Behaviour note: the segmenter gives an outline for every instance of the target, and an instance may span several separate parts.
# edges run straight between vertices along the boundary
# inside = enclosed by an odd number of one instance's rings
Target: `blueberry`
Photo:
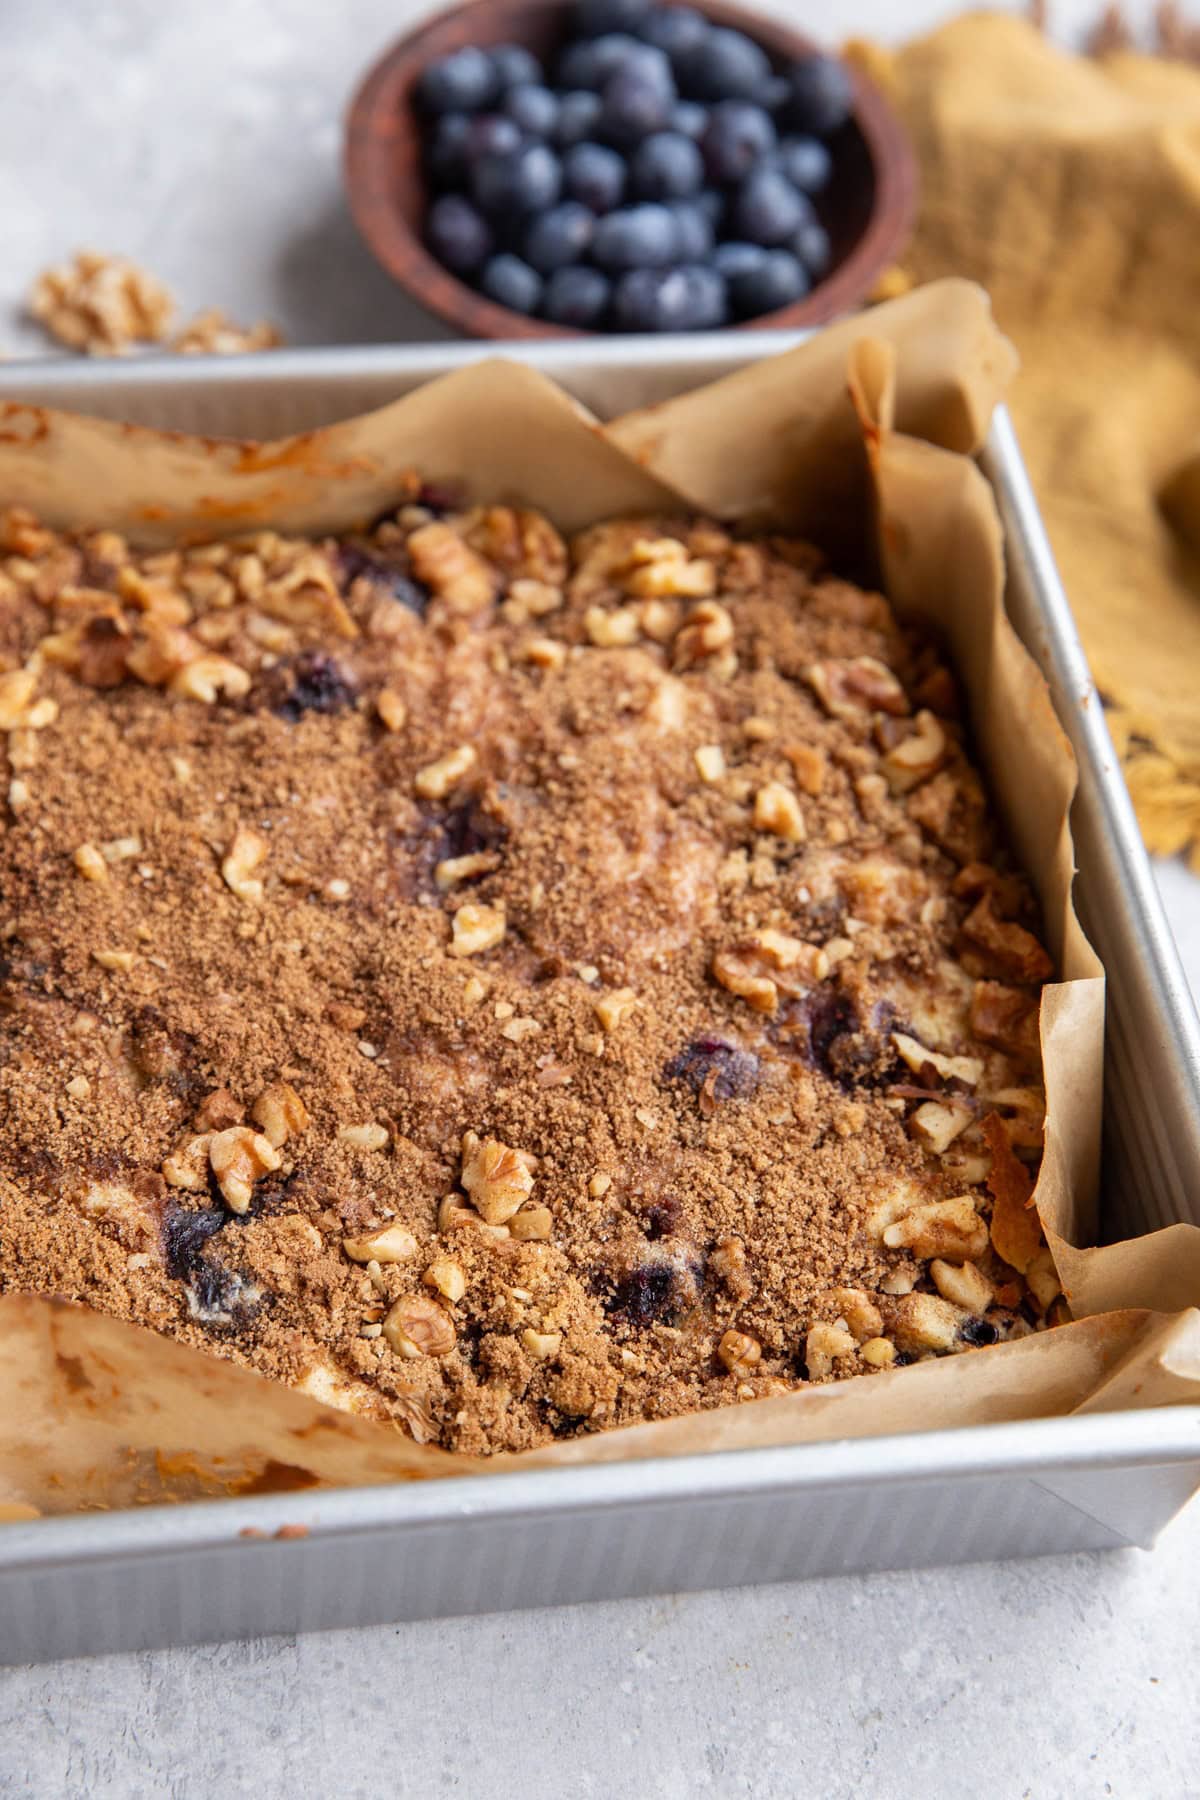
[[[759,267],[768,253],[763,247],[732,240],[717,245],[712,257],[713,266],[730,282]]]
[[[617,145],[632,146],[649,134],[661,131],[667,125],[676,96],[668,74],[667,83],[663,83],[653,74],[639,65],[627,62],[607,79],[602,90],[601,128],[604,136]]]
[[[592,329],[598,325],[607,310],[611,293],[610,282],[598,271],[584,265],[557,269],[546,285],[542,310],[545,317],[554,323],[579,329]]]
[[[791,97],[789,115],[797,130],[826,137],[844,124],[850,116],[853,104],[853,87],[845,66],[835,58],[823,55],[813,55],[793,64],[790,73]]]
[[[466,47],[434,62],[423,71],[417,83],[416,94],[419,105],[429,113],[439,114],[451,111],[473,111],[489,104],[498,91],[498,77],[489,56],[477,48]]]
[[[671,5],[651,12],[639,30],[639,35],[647,42],[660,49],[674,60],[694,50],[709,33],[710,27],[706,19],[691,7]]]
[[[757,92],[757,99],[764,108],[773,113],[790,104],[792,93],[791,84],[785,76],[773,75]]]
[[[647,200],[684,199],[696,194],[703,184],[704,166],[700,151],[691,139],[670,130],[650,134],[640,143],[630,159],[629,170],[631,190],[636,198]]]
[[[780,142],[773,158],[774,164],[798,190],[811,195],[819,193],[828,184],[832,171],[832,159],[826,146],[813,137],[789,137]]]
[[[664,1067],[664,1079],[685,1082],[697,1096],[707,1087],[712,1097],[718,1100],[746,1097],[754,1093],[758,1085],[760,1065],[759,1058],[732,1041],[716,1035],[705,1035],[694,1040]]]
[[[426,168],[431,181],[439,187],[453,187],[464,178],[466,162],[466,146],[472,121],[466,113],[448,113],[439,118],[426,153]]]
[[[344,592],[356,581],[364,576],[390,598],[418,617],[424,617],[430,597],[429,591],[403,570],[375,556],[357,545],[344,543],[338,548],[337,559],[339,580]],[[422,494],[421,504],[430,504]]]
[[[783,244],[812,217],[811,205],[778,170],[760,168],[753,171],[742,184],[734,199],[731,216],[734,235],[747,241],[770,246]]]
[[[162,1240],[164,1261],[168,1274],[177,1280],[186,1280],[191,1276],[209,1240],[226,1225],[230,1216],[223,1207],[186,1208],[174,1202],[168,1202],[162,1218]]]
[[[458,194],[439,196],[430,209],[427,225],[428,242],[438,260],[456,273],[469,274],[483,263],[491,249],[491,234],[487,225],[473,206]]]
[[[669,128],[697,142],[702,138],[708,122],[708,109],[694,101],[681,100],[676,103],[670,115]]]
[[[609,147],[591,143],[580,143],[567,151],[563,161],[564,190],[569,197],[585,205],[595,214],[607,213],[619,206],[624,196],[626,177],[626,165],[620,155]]]
[[[726,100],[713,107],[700,145],[709,177],[716,182],[731,183],[741,181],[776,143],[776,132],[769,115],[759,106],[747,101]]]
[[[525,256],[531,267],[544,275],[580,260],[586,252],[591,240],[596,221],[594,215],[579,202],[568,200],[540,214],[530,222],[525,238]]]
[[[999,1335],[997,1327],[982,1317],[969,1317],[960,1325],[959,1336],[964,1342],[974,1347],[992,1346],[997,1340]]]
[[[651,0],[577,0],[573,9],[572,26],[577,35],[584,38],[595,38],[607,33],[637,31],[644,25],[651,11]]]
[[[505,94],[502,104],[504,114],[515,122],[522,132],[532,138],[551,138],[555,132],[560,106],[559,98],[547,87],[533,83],[515,86]]]
[[[703,208],[695,201],[681,201],[671,205],[670,210],[676,226],[678,256],[683,263],[691,264],[704,263],[713,251],[714,235],[712,226]]]
[[[602,37],[573,44],[566,49],[557,66],[557,86],[562,89],[600,90],[609,76],[624,63],[629,54],[641,48],[636,39],[626,33],[610,33]]]
[[[740,317],[747,318],[775,311],[802,298],[809,290],[809,279],[797,258],[788,251],[776,249],[764,252],[761,262],[729,277],[730,293],[734,308]]]
[[[613,303],[614,317],[619,328],[627,331],[658,332],[687,329],[692,299],[690,284],[682,270],[636,267],[621,277],[616,286]]]
[[[334,657],[323,651],[302,652],[289,664],[278,665],[286,690],[276,710],[293,723],[309,712],[327,715],[343,711],[355,703],[358,691],[352,677]]]
[[[772,71],[767,56],[758,44],[741,32],[719,27],[708,32],[678,57],[677,66],[681,87],[689,98],[714,101],[731,98],[753,99],[771,79]]]
[[[583,89],[566,92],[560,97],[559,112],[553,140],[561,148],[565,149],[592,137],[599,129],[601,103],[598,94]]]
[[[506,155],[480,159],[472,169],[472,189],[479,206],[488,214],[505,218],[518,214],[538,211],[553,205],[557,201],[561,188],[561,168],[557,157],[543,144],[526,144]]]
[[[464,146],[464,159],[468,167],[484,158],[510,154],[521,146],[522,140],[521,128],[514,120],[502,114],[488,114],[478,116],[469,121]]]
[[[614,211],[598,221],[592,243],[592,259],[603,268],[618,270],[647,270],[665,267],[675,260],[678,250],[677,226],[670,210],[660,204],[647,203]]]
[[[537,59],[525,47],[515,44],[505,44],[493,48],[487,53],[498,84],[502,91],[521,85],[543,83],[544,73]]]
[[[669,1263],[652,1263],[637,1267],[620,1277],[605,1302],[606,1310],[626,1320],[634,1327],[643,1329],[670,1316],[673,1311],[673,1272]]]
[[[832,250],[828,234],[818,222],[812,221],[802,226],[792,239],[790,246],[794,255],[798,258],[813,282],[820,280],[829,269],[832,258]]]
[[[729,303],[726,282],[717,270],[702,264],[683,265],[676,271],[685,281],[688,295],[683,328],[691,330],[712,330],[722,328],[729,320]]]
[[[650,1251],[645,1260],[621,1271],[603,1296],[605,1311],[643,1330],[658,1321],[666,1323],[691,1311],[698,1301],[705,1272],[696,1257],[684,1257],[677,1246],[666,1254]]]
[[[504,253],[491,258],[484,267],[480,283],[483,292],[500,305],[522,314],[533,314],[537,309],[542,295],[542,282],[535,270],[515,255]]]

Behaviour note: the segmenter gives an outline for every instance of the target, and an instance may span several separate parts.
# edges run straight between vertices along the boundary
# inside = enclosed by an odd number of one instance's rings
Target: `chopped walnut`
[[[699,748],[694,752],[694,761],[701,780],[709,785],[714,785],[722,780],[726,773],[726,763],[723,749],[718,745],[707,745]]]
[[[805,823],[796,796],[781,783],[772,781],[760,788],[755,796],[754,811],[754,824],[757,829],[768,832],[788,842],[803,842],[806,837]]]
[[[855,1354],[857,1347],[854,1339],[848,1330],[833,1324],[817,1323],[810,1328],[806,1336],[804,1359],[808,1380],[813,1381],[823,1380],[833,1373],[835,1360],[840,1357],[849,1357]]]
[[[443,860],[435,866],[435,884],[443,891],[447,891],[462,882],[472,880],[497,868],[501,859],[495,851],[483,851]]]
[[[983,1064],[980,1059],[966,1056],[950,1056],[933,1051],[906,1033],[892,1032],[891,1042],[905,1063],[919,1076],[926,1067],[930,1067],[945,1080],[957,1079],[970,1087],[976,1087],[983,1076]]]
[[[685,668],[729,650],[733,644],[735,635],[733,619],[726,607],[714,600],[706,599],[698,602],[690,611],[674,642],[674,659],[676,668]]]
[[[362,1236],[344,1238],[342,1246],[348,1258],[358,1263],[396,1264],[411,1260],[418,1252],[418,1243],[413,1233],[403,1225],[393,1222],[381,1226]]]
[[[441,1257],[434,1260],[425,1271],[422,1277],[423,1283],[439,1292],[450,1304],[457,1304],[463,1297],[466,1291],[466,1276],[461,1264],[450,1258]]]
[[[730,1329],[724,1332],[717,1346],[717,1358],[728,1372],[734,1376],[745,1377],[755,1372],[762,1357],[762,1347],[758,1340],[746,1332]]]
[[[638,610],[631,606],[608,610],[600,606],[592,606],[587,609],[584,616],[584,629],[590,643],[598,648],[613,648],[626,647],[636,643],[640,634],[640,622]]]
[[[237,897],[250,903],[258,903],[263,899],[264,887],[263,880],[253,873],[266,859],[268,848],[266,841],[256,833],[244,827],[239,827],[229,850],[221,864],[221,874],[227,885]]]
[[[890,1223],[883,1230],[882,1241],[889,1249],[906,1248],[923,1261],[937,1257],[962,1261],[977,1259],[985,1254],[988,1246],[988,1227],[977,1211],[974,1200],[969,1194],[949,1199],[927,1202],[915,1207]]]
[[[947,1351],[954,1347],[966,1315],[961,1308],[938,1296],[913,1292],[899,1298],[892,1309],[892,1335],[899,1348],[908,1351]]]
[[[376,710],[381,721],[387,730],[394,733],[401,731],[407,722],[407,707],[402,697],[395,690],[386,687],[381,690],[376,699]]]
[[[823,1298],[826,1303],[835,1309],[839,1319],[850,1332],[858,1345],[881,1333],[883,1322],[879,1309],[863,1290],[855,1288],[838,1288],[829,1291]]]
[[[740,1299],[747,1298],[752,1289],[748,1274],[748,1258],[743,1240],[736,1237],[725,1237],[718,1241],[709,1257],[709,1269],[733,1297]]]
[[[186,325],[172,342],[171,348],[181,354],[205,354],[228,355],[269,350],[283,345],[284,339],[277,327],[264,320],[248,328],[237,325],[219,307],[211,307],[201,312]]]
[[[136,342],[161,341],[168,333],[175,305],[167,289],[153,276],[126,259],[85,250],[77,252],[72,262],[46,270],[37,278],[28,300],[29,313],[53,336],[68,347],[95,355],[119,354]]]
[[[525,1351],[536,1360],[541,1361],[553,1360],[559,1353],[562,1343],[562,1333],[557,1331],[541,1332],[526,1327],[520,1334],[520,1342]]]
[[[994,914],[992,894],[988,892],[981,897],[960,928],[959,939],[962,950],[970,953],[970,959],[964,954],[964,963],[972,973],[995,975],[1019,983],[1042,983],[1053,974],[1053,962],[1033,934],[1014,922],[1001,920]],[[982,967],[971,968],[972,958]]]
[[[779,990],[774,980],[764,973],[761,962],[755,957],[732,950],[723,950],[714,953],[711,968],[714,979],[722,986],[744,1000],[753,1010],[765,1013],[774,1013],[778,1006]]]
[[[492,1225],[506,1224],[529,1197],[534,1180],[532,1159],[523,1152],[492,1139],[480,1141],[470,1133],[465,1141],[461,1178],[462,1184],[485,1222]]]
[[[212,1134],[205,1132],[194,1136],[178,1147],[165,1158],[161,1166],[161,1172],[168,1185],[187,1191],[198,1191],[206,1188],[209,1166],[209,1146]]]
[[[397,1301],[383,1322],[383,1334],[394,1351],[403,1358],[440,1357],[447,1355],[455,1346],[456,1332],[452,1321],[442,1307],[423,1295],[410,1295]]]
[[[338,1139],[352,1148],[370,1151],[377,1151],[387,1148],[390,1140],[388,1129],[383,1125],[373,1121],[360,1124],[342,1126],[338,1132]]]
[[[551,1237],[553,1229],[553,1215],[548,1207],[534,1203],[526,1203],[509,1219],[509,1229],[513,1238],[519,1241],[545,1241]]]
[[[873,711],[899,716],[909,713],[909,705],[904,690],[891,670],[876,658],[863,656],[847,660],[832,659],[810,665],[802,673],[825,709],[834,719],[853,720]]]
[[[455,956],[471,956],[483,953],[502,942],[506,933],[506,917],[504,911],[493,907],[468,903],[453,914],[451,952]]]
[[[92,843],[83,843],[75,850],[73,858],[76,869],[85,879],[97,883],[105,883],[108,879],[108,865],[98,849]]]
[[[435,521],[416,529],[408,538],[407,547],[414,576],[456,613],[470,616],[489,607],[496,597],[496,577],[491,565],[480,556],[447,524]]]
[[[593,1008],[604,1031],[610,1034],[615,1032],[626,1017],[639,1007],[640,1002],[631,988],[620,988],[600,996],[593,1003]]]
[[[231,661],[215,656],[199,656],[178,670],[169,681],[169,692],[181,698],[196,700],[206,705],[213,705],[221,695],[233,700],[244,698],[250,691],[251,679],[247,671]]]
[[[251,1119],[260,1126],[268,1140],[275,1148],[279,1148],[293,1136],[302,1133],[309,1125],[309,1116],[303,1100],[290,1083],[281,1081],[271,1084],[258,1095],[251,1108]]]
[[[423,799],[445,799],[477,763],[477,752],[472,745],[462,745],[417,772],[413,783],[416,793]]]
[[[970,1124],[974,1116],[972,1109],[964,1103],[951,1098],[940,1101],[929,1101],[918,1106],[909,1121],[909,1133],[934,1155],[941,1155],[949,1146]]]
[[[264,1175],[279,1168],[282,1158],[266,1137],[244,1126],[237,1126],[214,1134],[209,1143],[209,1162],[222,1195],[231,1211],[242,1214],[248,1210],[252,1196],[253,1184]]]
[[[935,773],[943,761],[947,746],[946,733],[934,714],[926,709],[916,714],[914,731],[887,751],[882,764],[889,786],[893,793],[906,793]]]
[[[929,1273],[939,1293],[946,1300],[975,1314],[982,1314],[992,1304],[994,1289],[991,1282],[974,1262],[955,1263],[939,1259],[931,1260]]]
[[[716,590],[716,576],[713,564],[706,559],[690,559],[685,545],[675,538],[639,539],[632,548],[629,567],[623,578],[623,584],[629,593],[642,598],[675,597],[709,598]]]
[[[10,731],[24,724],[35,692],[37,679],[36,673],[22,668],[0,674],[0,731]]]

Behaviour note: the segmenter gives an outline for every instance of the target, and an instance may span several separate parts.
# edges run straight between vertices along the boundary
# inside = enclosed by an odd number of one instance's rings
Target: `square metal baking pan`
[[[1182,1407],[687,1458],[49,1519],[0,1528],[0,1661],[21,1661],[233,1637],[907,1566],[1150,1543],[1200,1485],[1200,1408]],[[1006,414],[998,414],[981,459],[1005,524],[1012,622],[1045,673],[1081,766],[1074,816],[1080,914],[1109,972],[1103,1230],[1110,1239],[1200,1217],[1200,1028],[1158,898],[1102,714]],[[264,357],[87,364],[48,361],[0,368],[0,400],[49,405],[210,435],[277,436],[380,405],[427,379],[499,350],[545,370],[603,417],[675,394],[795,344],[795,336],[762,335],[508,347],[472,344],[276,352]]]

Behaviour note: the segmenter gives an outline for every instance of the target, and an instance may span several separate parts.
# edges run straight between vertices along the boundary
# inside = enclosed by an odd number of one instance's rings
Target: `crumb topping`
[[[804,542],[741,539],[708,520],[620,520],[565,542],[540,514],[499,506],[462,509],[413,483],[409,502],[367,531],[315,542],[271,533],[143,555],[110,530],[62,537],[18,511],[0,516],[0,730],[7,754],[0,850],[0,1288],[60,1293],[169,1334],[443,1446],[484,1453],[757,1397],[1018,1336],[1066,1316],[1030,1198],[1042,1141],[1038,990],[1051,973],[1030,891],[996,837],[950,674],[931,641],[898,623],[885,599],[835,578]]]

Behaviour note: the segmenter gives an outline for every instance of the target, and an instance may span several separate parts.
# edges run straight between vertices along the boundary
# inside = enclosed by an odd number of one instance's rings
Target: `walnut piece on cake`
[[[534,511],[471,506],[411,477],[394,510],[367,530],[313,540],[271,531],[146,553],[107,528],[63,536],[16,509],[0,515],[0,789],[8,800],[0,847],[0,1171],[7,1179],[0,1287],[64,1292],[444,1445],[483,1454],[840,1380],[1021,1337],[1068,1316],[1032,1201],[1044,1127],[1038,996],[1051,971],[1032,895],[999,837],[938,646],[896,619],[886,600],[832,577],[811,548],[678,517],[608,522],[567,542]],[[89,266],[75,307],[108,288]],[[153,295],[137,328],[160,329]]]

